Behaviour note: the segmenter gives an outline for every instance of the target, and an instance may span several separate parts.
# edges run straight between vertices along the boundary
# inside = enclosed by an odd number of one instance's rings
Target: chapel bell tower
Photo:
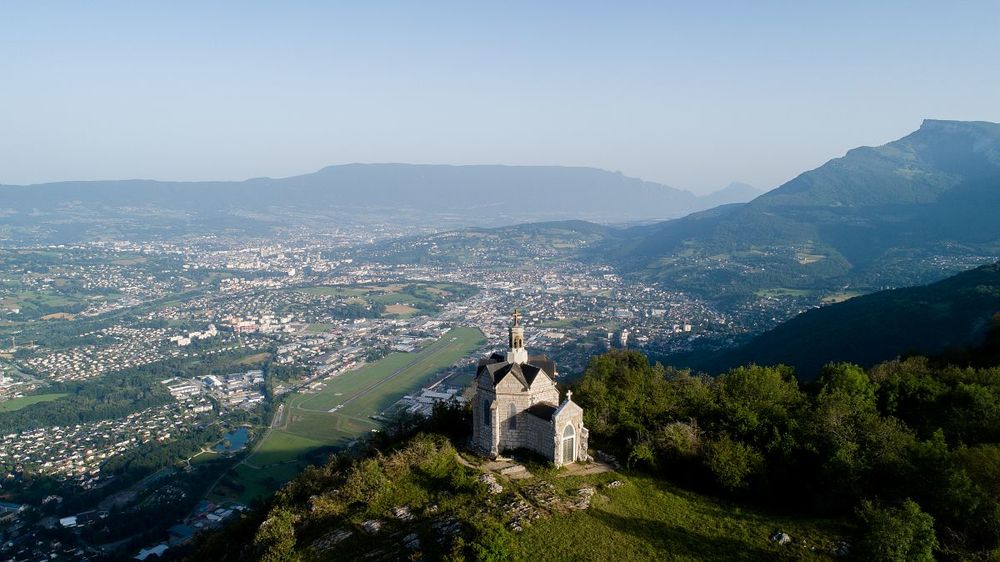
[[[528,360],[528,353],[524,346],[524,330],[520,323],[521,313],[515,308],[513,315],[513,322],[509,329],[509,348],[506,359],[510,363],[525,364]]]

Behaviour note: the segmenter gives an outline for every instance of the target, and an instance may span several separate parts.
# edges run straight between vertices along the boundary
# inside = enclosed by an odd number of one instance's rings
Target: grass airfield
[[[265,435],[245,461],[235,468],[235,480],[243,489],[231,489],[222,483],[216,490],[215,499],[236,499],[245,503],[267,494],[299,472],[305,463],[304,458],[311,453],[326,448],[340,448],[378,428],[380,424],[371,417],[382,412],[406,394],[418,390],[435,374],[476,350],[485,342],[482,333],[476,328],[454,328],[435,341],[412,353],[393,353],[378,361],[355,370],[345,372],[325,380],[325,387],[318,392],[290,394],[285,400],[281,417]]]

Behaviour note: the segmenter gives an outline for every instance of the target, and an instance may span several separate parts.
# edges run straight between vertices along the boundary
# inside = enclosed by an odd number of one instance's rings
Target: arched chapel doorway
[[[572,424],[568,424],[563,431],[562,448],[562,463],[570,463],[576,461],[576,441],[575,430]]]

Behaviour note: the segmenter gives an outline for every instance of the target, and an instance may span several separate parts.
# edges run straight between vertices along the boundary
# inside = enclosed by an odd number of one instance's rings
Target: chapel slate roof
[[[557,408],[555,405],[548,402],[539,402],[529,407],[525,412],[538,418],[545,421],[551,421],[554,413],[555,413]]]
[[[506,357],[503,353],[495,352],[488,357],[480,359],[479,364],[480,368],[487,364],[496,363],[502,363],[506,361]]]
[[[537,367],[527,364],[523,364],[502,362],[496,363],[488,364],[480,368],[480,372],[485,371],[491,375],[494,388],[506,377],[511,375],[520,382],[526,388],[530,387],[541,370]]]
[[[491,375],[493,386],[497,385],[508,375],[515,377],[524,387],[529,388],[533,383],[539,373],[544,372],[550,376],[554,373],[554,362],[543,355],[529,357],[529,361],[523,364],[506,362],[506,356],[499,353],[493,353],[490,357],[480,360],[477,372],[477,376],[486,371]]]
[[[554,361],[550,359],[545,355],[533,355],[529,356],[528,363],[540,368],[551,376],[555,376],[556,370],[556,366]]]

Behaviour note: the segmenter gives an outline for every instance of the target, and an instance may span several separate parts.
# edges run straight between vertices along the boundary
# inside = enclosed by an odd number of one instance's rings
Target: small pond
[[[241,450],[246,446],[250,436],[249,430],[243,426],[235,429],[224,435],[222,440],[212,450],[219,453],[233,453]]]

